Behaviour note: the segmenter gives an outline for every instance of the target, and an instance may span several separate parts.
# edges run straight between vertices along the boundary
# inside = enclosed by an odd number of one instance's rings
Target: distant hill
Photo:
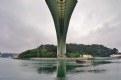
[[[105,47],[106,46],[95,44],[90,45],[78,44],[74,44],[71,43],[66,45],[67,46],[66,48],[67,54],[66,52],[66,57],[80,57],[80,55],[87,54],[91,55],[95,57],[108,57],[113,54],[117,54],[118,53],[118,49],[114,48],[113,49]],[[26,59],[34,57],[40,57],[45,58],[43,57],[49,58],[53,58],[57,57],[57,46],[48,44],[44,45],[41,45],[38,47],[34,49],[29,50],[22,52],[19,56],[20,59]]]
[[[15,53],[1,53],[0,51],[0,57],[2,58],[6,58],[11,57],[11,58],[15,55],[17,54]]]

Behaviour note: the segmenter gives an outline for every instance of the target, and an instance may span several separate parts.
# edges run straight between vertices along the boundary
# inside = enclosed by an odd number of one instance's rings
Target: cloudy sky
[[[49,10],[45,2],[45,0],[0,0],[0,51],[3,52],[14,52],[19,53],[25,51],[25,50],[35,48],[41,44],[56,44],[56,35],[53,20]],[[90,44],[101,44],[106,46],[110,48],[115,48],[119,49],[120,52],[121,50],[121,37],[120,39],[121,31],[121,0],[78,0],[77,6],[76,7],[71,18],[67,36],[67,43],[71,43]]]

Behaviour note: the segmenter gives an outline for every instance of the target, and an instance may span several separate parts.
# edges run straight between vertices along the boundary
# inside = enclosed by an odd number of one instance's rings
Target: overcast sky
[[[42,44],[56,44],[56,34],[54,25],[52,17],[48,8],[45,2],[45,0],[0,0],[0,51],[3,52],[14,52],[19,53],[24,51],[28,49],[36,48],[38,46]],[[88,44],[101,44],[106,46],[110,48],[115,48],[119,49],[120,52],[121,50],[121,36],[120,38],[121,32],[121,0],[78,0],[78,2],[72,15],[68,31],[67,38],[67,43],[71,43]]]

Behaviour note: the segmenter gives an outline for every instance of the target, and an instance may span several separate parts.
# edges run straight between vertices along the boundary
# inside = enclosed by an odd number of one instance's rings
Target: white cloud
[[[56,37],[53,19],[47,6],[44,0],[0,0],[0,51],[5,52],[21,52],[27,49],[35,48],[41,44],[56,44]],[[78,2],[71,19],[69,28],[68,32],[67,41],[68,43],[72,43],[91,44],[96,43],[105,45],[112,48],[115,47],[119,49],[121,52],[121,40],[120,36],[121,16],[120,18],[121,10],[121,1],[119,0],[78,0]]]

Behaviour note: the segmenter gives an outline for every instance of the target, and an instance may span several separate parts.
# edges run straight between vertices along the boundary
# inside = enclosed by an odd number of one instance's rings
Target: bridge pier
[[[55,25],[56,32],[57,38],[57,44],[58,42],[57,47],[57,57],[63,59],[63,60],[58,61],[57,76],[57,77],[61,76],[59,77],[65,77],[66,68],[65,63],[65,59],[64,61],[66,50],[66,37],[67,33],[70,20],[71,16],[77,2],[77,0],[45,0],[48,6],[48,8],[49,8],[53,18]]]
[[[65,58],[66,48],[66,40],[62,37],[61,36],[58,40],[57,51],[57,58],[63,58],[64,59]]]

